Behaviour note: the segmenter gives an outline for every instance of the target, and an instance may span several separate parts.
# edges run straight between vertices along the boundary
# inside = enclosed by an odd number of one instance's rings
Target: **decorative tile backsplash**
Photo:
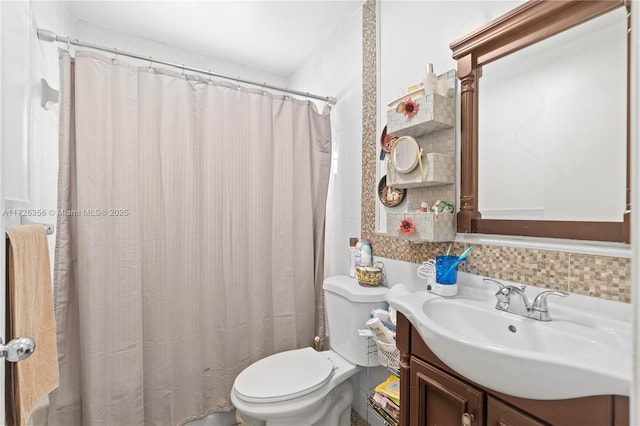
[[[472,253],[459,269],[467,272],[499,279],[627,303],[631,303],[631,259],[532,249],[474,244]],[[420,263],[447,251],[450,243],[414,243],[375,232],[376,174],[376,107],[377,103],[376,88],[376,1],[368,0],[363,7],[363,90],[362,175],[362,208],[361,213],[362,235],[371,237],[375,256],[416,263]],[[452,253],[462,253],[469,244],[453,243]],[[412,198],[410,188],[408,198]]]

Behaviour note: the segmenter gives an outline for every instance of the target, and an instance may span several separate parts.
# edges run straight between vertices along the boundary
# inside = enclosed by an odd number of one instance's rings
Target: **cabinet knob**
[[[474,420],[474,415],[469,413],[467,413],[465,412],[462,416],[462,426],[471,426]]]

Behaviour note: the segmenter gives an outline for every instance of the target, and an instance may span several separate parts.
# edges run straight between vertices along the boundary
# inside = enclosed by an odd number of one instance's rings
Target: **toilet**
[[[379,365],[375,353],[370,354],[368,338],[358,336],[358,329],[363,329],[372,309],[388,307],[384,299],[388,289],[384,287],[364,287],[359,285],[355,279],[347,276],[336,276],[325,279],[323,285],[330,350],[319,352],[310,347],[278,353],[260,360],[243,370],[236,378],[231,393],[231,400],[235,407],[238,420],[241,424],[275,426],[350,426],[350,414],[353,397],[353,386],[348,379],[359,371],[362,367]]]

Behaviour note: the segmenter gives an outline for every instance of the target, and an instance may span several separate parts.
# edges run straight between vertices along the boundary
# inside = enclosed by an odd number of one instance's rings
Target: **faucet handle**
[[[548,309],[547,297],[551,295],[562,297],[566,297],[570,295],[570,293],[561,291],[544,291],[539,293],[534,300],[532,307],[532,310],[542,311],[547,313]]]
[[[498,281],[490,278],[484,278],[483,281],[489,283],[495,284],[499,286],[499,288],[498,292],[499,292],[504,289],[505,289],[505,285]]]
[[[489,278],[485,278],[482,280],[488,283],[495,284],[499,287],[497,292],[495,294],[496,299],[497,297],[496,308],[497,309],[505,311],[508,309],[510,301],[509,298],[509,291],[507,287],[500,282],[496,280]]]

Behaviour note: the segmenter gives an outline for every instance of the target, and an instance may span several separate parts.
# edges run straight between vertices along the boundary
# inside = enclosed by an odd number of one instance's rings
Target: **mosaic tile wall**
[[[539,250],[474,244],[474,251],[460,269],[471,273],[526,284],[627,303],[631,302],[631,259]],[[418,263],[447,251],[449,243],[434,243],[420,244],[375,233],[376,173],[376,102],[376,0],[368,0],[363,6],[363,93],[368,95],[363,97],[362,203],[361,209],[362,235],[371,237],[375,256]],[[454,243],[452,250],[460,254],[469,244]]]

